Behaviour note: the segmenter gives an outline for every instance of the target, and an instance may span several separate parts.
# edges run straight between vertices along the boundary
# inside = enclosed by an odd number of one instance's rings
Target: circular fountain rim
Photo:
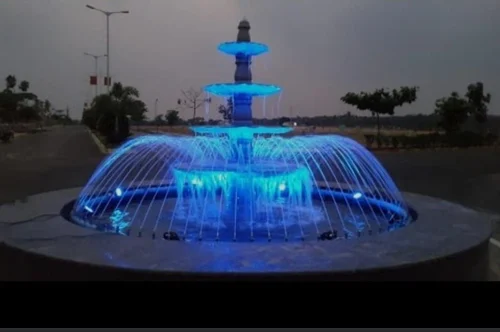
[[[11,206],[5,205],[0,206],[2,214],[13,222],[9,225],[0,225],[3,256],[12,255],[12,262],[24,262],[12,265],[10,271],[19,270],[19,276],[27,276],[25,269],[29,266],[39,266],[39,270],[30,269],[29,278],[47,278],[43,266],[50,267],[58,277],[82,280],[90,278],[122,278],[171,280],[177,278],[185,279],[210,278],[255,278],[260,276],[297,279],[314,278],[337,280],[357,279],[371,280],[378,275],[383,275],[382,279],[423,279],[414,275],[416,271],[427,273],[427,278],[461,278],[457,273],[470,273],[471,255],[483,255],[482,248],[486,248],[492,231],[492,221],[498,221],[499,217],[436,198],[412,193],[403,193],[409,204],[419,211],[419,221],[398,231],[382,234],[378,237],[364,237],[356,241],[329,241],[284,243],[276,242],[264,245],[260,243],[198,243],[194,245],[186,245],[177,241],[140,241],[134,237],[116,236],[81,227],[67,221],[59,214],[62,206],[68,202],[66,197],[74,197],[83,189],[79,187],[44,193],[32,196]],[[458,261],[451,272],[445,262]],[[444,266],[431,273],[430,264]],[[474,266],[476,273],[481,270],[480,266]],[[58,214],[54,216],[41,218],[48,214]],[[247,265],[257,260],[256,266]],[[47,238],[52,242],[47,247]],[[449,271],[446,277],[442,274]]]
[[[365,193],[361,193],[363,200],[354,197],[359,193],[342,187],[334,188],[324,183],[318,183],[316,187],[311,192],[313,200],[334,201],[341,204],[351,202],[356,202],[361,206],[376,206],[390,211],[403,220],[403,224],[400,228],[404,228],[418,219],[418,213],[404,202],[404,206],[390,203],[382,197],[378,197]],[[118,201],[127,201],[126,196],[132,200],[136,199],[143,202],[147,196],[155,200],[160,200],[166,198],[170,198],[174,199],[178,197],[177,188],[175,184],[169,185],[157,185],[149,184],[141,186],[131,187],[124,193],[119,196],[115,196],[114,191],[104,191],[94,196],[85,202],[85,207],[80,207],[81,210],[85,210],[89,205],[92,212],[87,213],[94,213],[93,207],[96,205],[101,206],[101,202],[105,200],[109,202]],[[97,229],[97,225],[88,221],[76,213],[72,205],[72,210],[70,214],[64,217],[68,221],[76,224],[82,227],[93,229]],[[378,230],[367,229],[366,233],[372,235],[388,232],[389,230],[378,229]],[[128,235],[117,229],[104,229],[100,231],[111,233],[118,233],[124,235]],[[106,203],[104,207],[112,206],[111,210],[118,208],[113,204]],[[358,233],[358,237],[362,236],[362,233]],[[344,238],[340,235],[337,239]]]

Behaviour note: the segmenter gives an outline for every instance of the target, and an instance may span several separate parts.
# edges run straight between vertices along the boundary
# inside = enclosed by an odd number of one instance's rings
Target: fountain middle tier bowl
[[[207,178],[214,177],[215,181],[224,181],[221,179],[227,179],[233,176],[242,178],[257,179],[284,178],[280,181],[291,182],[303,181],[303,179],[310,179],[310,174],[307,167],[300,165],[288,163],[281,163],[273,161],[261,160],[253,160],[249,163],[243,163],[227,161],[219,161],[213,160],[206,162],[199,162],[183,163],[174,165],[174,172],[176,180],[183,176],[188,178],[195,177],[202,177]]]
[[[226,97],[231,97],[237,95],[245,95],[253,97],[263,96],[267,96],[275,94],[280,92],[281,88],[278,86],[269,84],[253,83],[218,83],[205,86],[204,90],[209,93],[219,96]]]
[[[241,54],[248,56],[255,56],[260,55],[269,51],[268,46],[264,44],[255,42],[239,42],[226,42],[222,43],[218,46],[218,50],[226,54],[234,56]]]
[[[239,126],[228,125],[224,126],[191,126],[190,128],[194,133],[198,134],[218,136],[219,135],[226,135],[229,137],[237,139],[240,138],[245,138],[250,139],[257,135],[280,135],[288,133],[294,130],[292,127],[264,126]]]

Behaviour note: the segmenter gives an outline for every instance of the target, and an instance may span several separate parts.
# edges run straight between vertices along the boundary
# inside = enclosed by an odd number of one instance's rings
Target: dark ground
[[[82,186],[91,175],[93,171],[103,157],[84,127],[76,126],[53,128],[46,132],[34,134],[30,134],[16,138],[11,144],[0,144],[0,203],[22,198],[27,195],[66,188]]]
[[[103,157],[85,129],[79,125],[65,127],[53,128],[47,132],[22,136],[17,138],[10,144],[0,144],[0,204],[37,193],[73,187],[83,186]],[[472,149],[462,150],[388,152],[377,153],[377,156],[392,176],[402,191],[412,192],[439,197],[460,203],[467,206],[500,214],[500,149]],[[500,249],[491,245],[491,259],[492,279],[496,279],[496,275],[500,275]],[[500,228],[493,237],[500,240]]]

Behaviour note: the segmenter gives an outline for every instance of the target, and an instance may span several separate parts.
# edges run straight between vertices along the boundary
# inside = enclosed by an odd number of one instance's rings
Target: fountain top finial
[[[250,28],[250,25],[248,20],[244,17],[239,23],[238,28],[237,42],[250,42],[251,40],[249,32]]]
[[[250,29],[250,25],[249,22],[246,17],[242,17],[244,18],[239,22],[238,29]]]

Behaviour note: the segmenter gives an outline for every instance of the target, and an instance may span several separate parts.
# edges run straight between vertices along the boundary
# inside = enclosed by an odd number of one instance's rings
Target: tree
[[[52,106],[51,102],[47,99],[44,102],[44,109],[47,115],[48,114],[49,114],[51,110]]]
[[[442,98],[437,100],[435,104],[436,108],[435,107],[434,113],[439,117],[438,126],[441,127],[448,134],[453,134],[459,132],[462,126],[466,121],[468,117],[471,112],[471,106],[467,100],[463,98],[456,92],[452,92],[449,97]]]
[[[118,112],[115,108],[118,106],[116,101],[112,98],[110,94],[103,94],[95,97],[92,102],[90,107],[83,116],[85,124],[94,130],[94,127],[97,131],[111,141],[113,139],[113,135],[116,134],[116,117]]]
[[[178,123],[180,119],[179,115],[177,114],[180,113],[176,110],[168,110],[166,114],[166,120],[168,125],[171,126],[172,126]]]
[[[90,106],[85,109],[82,118],[82,122],[91,129],[96,129],[101,134],[107,138],[108,142],[113,143],[120,143],[129,136],[129,119],[136,122],[139,122],[145,119],[145,115],[147,108],[145,104],[142,100],[138,99],[140,95],[138,90],[134,87],[130,86],[124,86],[119,82],[115,82],[109,94],[103,94],[95,97]]]
[[[5,80],[6,80],[6,89],[12,91],[15,87],[17,83],[17,80],[15,76],[13,75],[8,75]]]
[[[232,121],[233,109],[233,102],[232,98],[228,98],[226,102],[226,105],[220,105],[219,108],[219,112],[222,116],[224,120],[230,122]]]
[[[27,122],[34,121],[38,121],[42,118],[40,117],[41,113],[38,107],[38,98],[35,94],[26,92],[22,92],[20,93],[12,93],[11,95],[15,98],[16,104],[15,108],[16,112],[16,116],[19,120]]]
[[[38,98],[35,94],[27,92],[16,93],[12,91],[12,78],[5,81],[10,81],[8,88],[0,93],[0,120],[7,122],[14,122],[18,120],[29,121],[38,119],[38,116],[33,115],[37,113],[36,104]],[[15,76],[9,75],[11,77],[15,80]]]
[[[140,95],[138,90],[134,87],[130,86],[124,86],[119,82],[113,83],[113,86],[110,95],[112,99],[117,104],[113,108],[117,116],[130,116],[132,120],[137,121],[141,121],[145,119],[145,113],[147,112],[147,108],[144,102],[139,99]]]
[[[484,94],[484,87],[482,82],[476,82],[478,83],[468,85],[466,95],[467,101],[470,105],[470,110],[471,114],[475,119],[479,123],[484,123],[487,119],[488,105],[491,99],[490,93]]]
[[[26,106],[21,106],[17,111],[17,116],[20,121],[25,122],[36,121],[40,119],[40,115],[36,107]]]
[[[401,87],[399,90],[393,89],[392,92],[382,89],[378,89],[370,93],[365,92],[355,93],[349,92],[341,98],[341,101],[349,105],[354,106],[358,109],[371,111],[377,118],[377,143],[380,148],[380,115],[394,115],[394,110],[396,107],[400,107],[405,104],[410,104],[416,101],[417,95],[418,87]]]
[[[153,121],[157,126],[164,122],[163,117],[163,115],[161,114],[157,115],[156,115]]]
[[[120,102],[128,101],[130,100],[134,100],[135,98],[139,98],[139,92],[135,87],[129,86],[124,86],[119,82],[115,82],[117,83],[114,83],[110,92],[110,95],[115,99]]]
[[[147,112],[147,108],[145,103],[141,100],[134,100],[127,103],[126,110],[127,115],[129,115],[131,120],[135,122],[139,122],[144,121],[146,117],[145,115]]]
[[[191,88],[187,90],[181,90],[183,97],[178,99],[178,105],[188,109],[193,110],[193,115],[192,120],[194,121],[196,117],[196,112],[198,108],[206,103],[210,103],[212,98],[204,98],[202,90],[196,90]]]
[[[112,107],[109,109],[114,113],[115,123],[115,133],[116,137],[112,139],[117,142],[123,140],[129,135],[128,130],[129,126],[120,126],[120,124],[124,124],[128,121],[127,116],[132,116],[133,113],[135,118],[139,118],[141,111],[146,111],[145,104],[136,103],[140,95],[137,88],[130,86],[124,86],[119,82],[114,83],[110,92],[110,95],[112,99]]]
[[[24,80],[19,84],[19,89],[23,92],[27,92],[30,86],[30,83],[28,81]]]
[[[18,102],[14,93],[9,90],[0,93],[0,120],[10,123],[15,122],[17,113],[17,106]]]
[[[96,130],[99,119],[103,116],[104,113],[109,112],[113,112],[108,109],[113,107],[111,96],[104,94],[101,95],[97,96],[92,100],[90,107],[85,108],[82,117],[82,122],[91,129]],[[102,134],[106,136],[104,132]]]

